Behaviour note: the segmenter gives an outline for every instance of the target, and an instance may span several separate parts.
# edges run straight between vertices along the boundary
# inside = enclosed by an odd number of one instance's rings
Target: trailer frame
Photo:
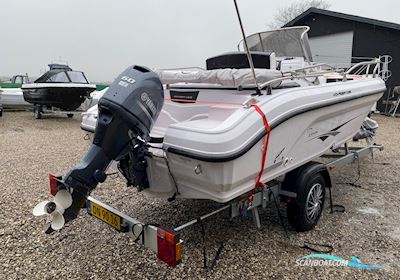
[[[292,198],[296,198],[297,193],[282,189],[280,181],[273,180],[264,187],[259,188],[252,192],[252,197],[250,202],[247,195],[243,195],[227,203],[217,210],[205,214],[196,219],[189,221],[174,228],[169,228],[153,224],[146,224],[133,217],[131,217],[126,214],[99,200],[92,196],[87,196],[87,212],[92,215],[109,224],[115,228],[116,226],[103,218],[99,217],[99,213],[93,213],[93,205],[99,209],[105,209],[104,213],[110,212],[120,218],[120,223],[116,230],[129,235],[134,239],[136,244],[142,245],[156,253],[159,259],[173,267],[180,263],[182,256],[182,249],[183,241],[180,237],[180,233],[185,229],[199,223],[222,212],[227,212],[230,219],[243,215],[241,208],[243,208],[243,203],[247,203],[246,213],[251,210],[254,224],[257,228],[261,227],[259,212],[260,207],[266,208],[268,204],[278,197]],[[332,171],[340,167],[357,161],[369,155],[373,155],[374,150],[383,150],[383,145],[372,144],[368,144],[364,147],[349,147],[346,142],[343,146],[332,151],[333,152],[322,156],[331,160],[323,164],[328,172]]]
[[[54,108],[56,107],[50,106],[49,108],[44,105],[34,104],[33,109],[33,111],[35,119],[42,119],[44,114],[49,115],[65,115],[69,118],[74,118],[72,117],[76,114],[81,114],[85,112],[83,111],[76,110],[74,111],[65,111],[60,109]]]

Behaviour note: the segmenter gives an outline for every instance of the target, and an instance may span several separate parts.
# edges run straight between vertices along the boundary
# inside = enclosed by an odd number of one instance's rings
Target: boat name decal
[[[334,93],[334,96],[341,96],[349,94],[353,93],[352,92],[350,89],[349,91],[345,91]]]
[[[278,154],[275,158],[274,161],[274,163],[276,163],[278,159],[283,153],[286,148],[285,146]],[[283,162],[283,155],[281,159],[282,159]]]

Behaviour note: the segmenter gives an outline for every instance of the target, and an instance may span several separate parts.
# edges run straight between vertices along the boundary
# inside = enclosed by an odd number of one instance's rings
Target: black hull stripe
[[[212,156],[202,155],[174,148],[168,147],[167,151],[174,154],[180,155],[194,159],[207,162],[225,162],[233,160],[240,157],[246,153],[262,139],[266,135],[266,131],[264,130],[256,136],[249,144],[242,149],[230,155],[218,156]],[[310,106],[287,115],[276,121],[270,124],[271,130],[272,130],[281,124],[292,118],[304,113],[323,108],[332,106],[354,100],[377,94],[383,93],[384,91],[371,92],[371,93],[356,97],[343,99],[339,101],[333,101],[326,104]]]

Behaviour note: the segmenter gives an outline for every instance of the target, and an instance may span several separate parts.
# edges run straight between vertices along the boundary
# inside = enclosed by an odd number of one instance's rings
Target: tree
[[[267,26],[271,29],[275,29],[279,28],[283,26],[311,7],[323,9],[327,9],[332,5],[324,0],[300,0],[285,7],[280,9],[274,14],[273,19]]]

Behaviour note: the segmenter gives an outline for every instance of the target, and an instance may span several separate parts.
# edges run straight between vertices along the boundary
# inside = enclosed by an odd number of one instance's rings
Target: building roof
[[[391,29],[400,30],[400,24],[393,23],[384,21],[367,18],[358,16],[341,13],[322,9],[314,8],[312,7],[307,10],[283,26],[285,27],[294,26],[299,21],[311,14],[319,14],[334,17],[357,22],[378,26]]]

